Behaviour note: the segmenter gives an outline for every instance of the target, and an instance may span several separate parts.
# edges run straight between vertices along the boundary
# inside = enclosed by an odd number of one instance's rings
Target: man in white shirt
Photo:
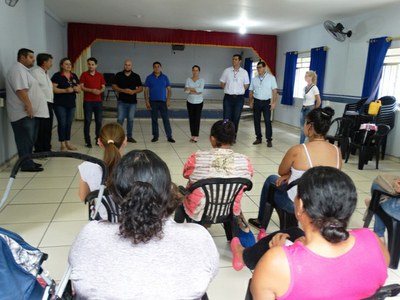
[[[249,76],[247,71],[240,67],[242,59],[241,55],[235,54],[232,58],[232,67],[226,68],[223,73],[220,79],[220,84],[223,89],[225,94],[223,101],[223,118],[231,120],[234,123],[236,132],[237,134],[241,113],[243,108],[244,102],[244,97],[245,91],[249,85]]]
[[[277,96],[277,85],[275,77],[267,72],[265,62],[261,61],[257,64],[258,75],[252,79],[249,89],[249,104],[250,108],[253,108],[254,120],[256,139],[253,143],[253,145],[262,144],[261,121],[261,112],[263,114],[265,125],[265,136],[267,143],[267,147],[272,147],[272,135],[271,112],[275,108]]]
[[[13,130],[19,157],[32,153],[33,147],[37,137],[37,121],[36,117],[49,117],[47,105],[43,99],[45,98],[37,80],[30,74],[29,70],[34,64],[35,59],[33,51],[22,47],[18,52],[17,58],[18,62],[14,64],[7,74],[6,79],[6,97],[7,111]],[[38,172],[43,171],[41,165],[36,163],[32,160],[26,160],[21,166],[21,171],[30,172]]]
[[[54,97],[51,79],[48,74],[48,72],[51,68],[53,63],[53,59],[52,55],[45,53],[39,53],[36,58],[37,65],[38,66],[31,71],[32,76],[37,80],[42,91],[45,97],[45,101],[47,104],[49,114],[49,118],[37,118],[38,122],[38,135],[35,144],[35,152],[42,152],[51,151],[51,142],[53,123],[53,99]]]

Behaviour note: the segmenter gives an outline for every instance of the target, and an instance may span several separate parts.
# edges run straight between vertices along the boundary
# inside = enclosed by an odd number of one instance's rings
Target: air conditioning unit
[[[177,44],[172,44],[172,51],[183,51],[185,49],[185,45]]]

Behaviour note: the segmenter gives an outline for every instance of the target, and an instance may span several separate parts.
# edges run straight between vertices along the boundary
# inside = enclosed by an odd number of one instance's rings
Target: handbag
[[[379,174],[373,181],[374,183],[379,185],[382,190],[391,195],[396,196],[400,195],[400,176],[398,175],[388,174],[382,173],[384,174]]]

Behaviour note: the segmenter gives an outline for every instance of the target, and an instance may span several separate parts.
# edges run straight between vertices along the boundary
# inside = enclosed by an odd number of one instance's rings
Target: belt
[[[315,105],[311,105],[307,106],[303,105],[302,108],[305,109],[313,107],[315,107]]]
[[[254,100],[264,101],[268,101],[272,100],[270,98],[268,99],[264,99],[266,100],[262,99],[254,98]]]
[[[237,97],[244,96],[244,94],[239,94],[241,95],[237,94],[224,94],[226,95],[234,98]]]

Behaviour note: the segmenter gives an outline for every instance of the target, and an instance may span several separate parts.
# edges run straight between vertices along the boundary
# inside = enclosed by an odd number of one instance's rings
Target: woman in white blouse
[[[190,142],[197,142],[199,136],[200,122],[203,105],[203,99],[204,79],[200,78],[200,68],[197,64],[192,67],[192,77],[187,78],[184,91],[188,94],[187,101],[187,109],[188,111],[191,136]]]
[[[301,131],[300,140],[300,144],[303,144],[305,141],[305,136],[303,128],[304,126],[305,118],[310,111],[315,108],[319,108],[321,104],[320,92],[317,86],[317,74],[313,71],[307,71],[305,75],[305,81],[307,82],[307,86],[304,89],[304,94],[303,105],[301,110],[300,121],[300,127]]]

